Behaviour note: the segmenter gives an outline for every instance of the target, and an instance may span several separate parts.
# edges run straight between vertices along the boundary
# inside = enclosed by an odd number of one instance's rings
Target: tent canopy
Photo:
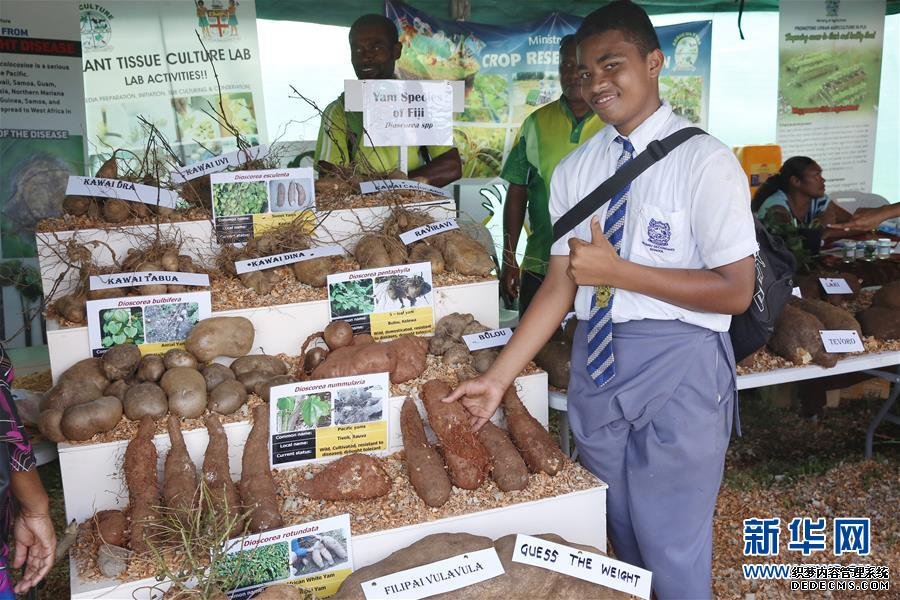
[[[383,13],[383,2],[376,0],[331,0],[324,2],[317,0],[256,0],[257,17],[264,19],[300,21],[331,25],[349,26],[357,17],[368,12]],[[468,20],[476,23],[505,25],[533,20],[553,11],[583,16],[600,6],[599,0],[470,0],[471,12]],[[660,14],[686,12],[736,12],[740,4],[738,0],[637,0],[649,14]],[[451,19],[451,0],[412,0],[409,5],[437,18]],[[778,0],[744,0],[744,11],[778,11]],[[900,13],[900,0],[887,0],[887,14]]]

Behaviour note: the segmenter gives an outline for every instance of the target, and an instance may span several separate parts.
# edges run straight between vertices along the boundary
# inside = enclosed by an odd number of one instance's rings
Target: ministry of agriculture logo
[[[648,239],[653,245],[661,247],[666,247],[670,241],[671,235],[670,225],[665,222],[655,220],[651,218],[647,230]]]
[[[108,47],[111,39],[111,21],[113,17],[111,13],[101,6],[88,3],[84,3],[80,5],[80,29],[82,45],[85,50],[96,50]]]
[[[675,71],[693,71],[699,55],[699,49],[701,44],[699,35],[694,32],[684,32],[675,37],[674,43]]]

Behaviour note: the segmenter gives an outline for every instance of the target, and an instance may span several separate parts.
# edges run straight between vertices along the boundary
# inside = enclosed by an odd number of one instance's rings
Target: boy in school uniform
[[[461,384],[446,401],[461,400],[471,414],[472,427],[479,428],[495,411],[506,388],[558,327],[573,299],[579,323],[573,346],[568,402],[569,417],[583,465],[608,484],[607,513],[610,542],[618,559],[653,571],[653,590],[659,599],[711,597],[712,518],[730,436],[736,391],[734,359],[728,332],[731,315],[742,313],[749,305],[754,287],[756,241],[746,178],[729,148],[709,135],[691,137],[625,187],[599,210],[552,246],[548,275],[509,343],[487,374]],[[645,12],[631,1],[619,0],[588,15],[576,35],[583,96],[607,126],[558,165],[551,180],[550,214],[554,222],[651,142],[690,125],[659,98],[658,78],[664,61],[654,29]]]

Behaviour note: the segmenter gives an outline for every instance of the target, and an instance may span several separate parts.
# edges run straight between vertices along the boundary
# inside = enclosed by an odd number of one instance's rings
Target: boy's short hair
[[[576,33],[576,39],[579,44],[591,36],[615,30],[621,32],[628,41],[636,45],[643,58],[652,51],[661,47],[655,30],[647,14],[640,6],[629,0],[616,0],[596,10],[586,16]]]
[[[577,44],[577,42],[575,34],[567,34],[560,39],[559,50],[564,51],[566,47],[573,46]]]
[[[390,19],[382,15],[372,13],[364,15],[355,20],[350,29],[351,34],[356,29],[363,26],[370,27],[378,27],[382,29],[388,38],[390,45],[395,45],[399,40],[399,34],[395,23]]]

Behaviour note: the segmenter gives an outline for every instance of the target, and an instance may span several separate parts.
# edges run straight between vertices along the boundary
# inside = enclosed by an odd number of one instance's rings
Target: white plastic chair
[[[837,205],[852,214],[859,208],[875,208],[889,204],[888,200],[882,196],[876,194],[853,191],[837,191],[829,194],[830,199],[838,204]]]

